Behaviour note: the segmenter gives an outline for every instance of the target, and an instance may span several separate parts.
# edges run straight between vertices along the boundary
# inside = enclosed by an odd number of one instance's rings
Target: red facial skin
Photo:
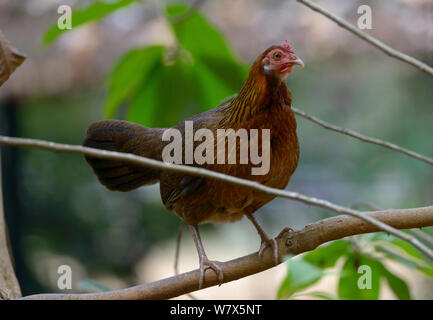
[[[288,43],[284,42],[281,46],[281,48],[277,48],[270,51],[263,60],[264,68],[266,72],[271,72],[275,74],[278,73],[285,78],[288,74],[292,71],[293,65],[299,65],[303,67],[304,65],[303,61],[295,55],[292,49]]]

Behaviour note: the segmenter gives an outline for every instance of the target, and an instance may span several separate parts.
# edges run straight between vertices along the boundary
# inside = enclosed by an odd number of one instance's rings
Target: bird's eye
[[[273,59],[278,61],[279,60],[282,58],[282,54],[281,53],[277,51],[277,53],[276,51],[273,55]]]

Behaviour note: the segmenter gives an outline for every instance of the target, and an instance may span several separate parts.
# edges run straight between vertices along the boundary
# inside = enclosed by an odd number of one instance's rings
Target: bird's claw
[[[280,239],[281,238],[287,233],[293,233],[294,231],[294,229],[290,227],[285,227],[279,234],[276,238],[276,239]]]
[[[275,264],[276,266],[279,262],[278,249],[278,244],[275,238],[268,238],[270,239],[262,240],[258,255],[259,254],[260,257],[262,257],[265,250],[266,249],[269,247],[271,247],[273,251],[273,255]]]
[[[211,269],[215,272],[218,277],[218,284],[220,287],[223,282],[224,278],[222,269],[218,264],[218,262],[209,260],[207,259],[203,259],[200,263],[200,272],[199,289],[202,289],[203,287],[204,282],[205,272],[207,269]]]

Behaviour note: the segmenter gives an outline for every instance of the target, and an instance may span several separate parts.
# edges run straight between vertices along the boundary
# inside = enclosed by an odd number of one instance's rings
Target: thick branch
[[[315,11],[323,15],[338,24],[339,26],[344,28],[377,48],[385,53],[389,56],[395,58],[413,66],[433,77],[433,68],[426,64],[387,45],[375,38],[371,36],[366,33],[360,31],[354,26],[348,22],[341,18],[331,13],[323,8],[312,2],[308,0],[296,0],[305,5]]]
[[[295,255],[312,250],[324,243],[349,236],[366,233],[381,231],[379,228],[357,218],[343,215],[329,218],[311,224],[298,231],[284,231],[278,236],[279,256],[281,258],[288,254]],[[168,278],[153,282],[115,291],[98,293],[76,294],[41,294],[24,297],[24,299],[126,299],[169,299],[198,290],[199,269]],[[433,206],[420,208],[395,210],[394,209],[365,213],[368,217],[376,219],[397,229],[406,229],[433,226]],[[224,282],[226,283],[258,273],[274,267],[274,260],[272,250],[266,250],[262,258],[255,253],[220,264],[224,271]],[[204,288],[217,285],[218,281],[214,272],[206,272]]]
[[[314,116],[310,115],[303,111],[292,107],[292,110],[297,114],[325,128],[345,135],[350,136],[365,142],[374,144],[393,150],[422,161],[431,165],[433,165],[433,159],[420,154],[415,152],[401,147],[392,143],[382,140],[370,137],[356,132],[352,130],[340,127],[326,122]]]
[[[1,154],[0,157],[0,300],[5,299],[12,299],[21,297],[21,291],[18,282],[16,278],[11,259],[9,249],[8,242],[8,238],[6,226],[4,218],[4,214],[2,194],[2,185],[1,162]]]
[[[0,144],[15,146],[39,148],[59,152],[64,152],[77,153],[103,159],[116,160],[133,164],[143,166],[170,171],[177,172],[219,180],[238,185],[251,188],[260,191],[264,193],[294,200],[320,207],[339,213],[353,216],[370,223],[380,229],[408,242],[426,255],[433,261],[433,251],[417,239],[367,215],[359,211],[332,203],[326,200],[310,197],[294,192],[269,187],[256,182],[227,175],[201,168],[167,163],[132,154],[103,150],[80,146],[63,144],[34,139],[20,138],[15,138],[0,136]]]

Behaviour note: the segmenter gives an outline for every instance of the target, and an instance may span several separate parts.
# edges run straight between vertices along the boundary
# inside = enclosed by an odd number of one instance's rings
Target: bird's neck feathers
[[[238,95],[231,101],[226,110],[225,124],[241,123],[251,118],[259,112],[267,112],[269,108],[277,108],[291,105],[290,92],[287,88],[285,81],[281,81],[277,79],[265,75],[260,59],[257,59],[250,70],[248,78],[241,89]]]

